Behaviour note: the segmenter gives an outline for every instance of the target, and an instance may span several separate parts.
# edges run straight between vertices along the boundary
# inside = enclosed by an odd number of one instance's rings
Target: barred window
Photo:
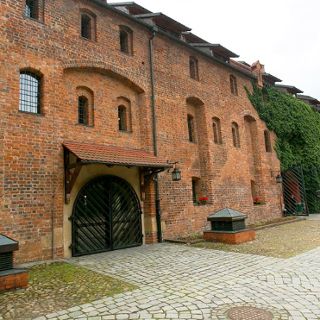
[[[40,113],[40,98],[41,80],[39,76],[31,72],[25,71],[20,73],[20,88],[19,109],[20,111],[34,113]]]
[[[25,16],[29,18],[38,19],[39,17],[38,10],[39,12],[39,5],[38,0],[26,0],[25,7]]]
[[[78,99],[78,120],[79,124],[88,125],[89,121],[88,116],[89,103],[87,97],[84,96],[80,96]]]

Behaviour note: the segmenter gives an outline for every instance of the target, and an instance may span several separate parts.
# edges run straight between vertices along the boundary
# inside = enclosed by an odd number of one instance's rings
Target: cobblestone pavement
[[[229,309],[236,306],[243,306],[261,308],[272,313],[274,319],[300,320],[305,319],[313,320],[320,319],[320,248],[289,259],[283,259],[194,248],[186,246],[167,244],[160,244],[71,259],[71,262],[124,280],[139,286],[139,289],[90,303],[54,313],[38,319],[118,319],[228,319],[226,314]],[[258,319],[253,317],[249,319]]]

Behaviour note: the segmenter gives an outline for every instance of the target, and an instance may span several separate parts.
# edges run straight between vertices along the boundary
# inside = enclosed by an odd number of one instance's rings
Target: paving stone
[[[319,301],[320,297],[320,248],[290,259],[283,259],[202,249],[164,243],[158,245],[146,246],[84,257],[73,258],[71,262],[108,275],[114,276],[138,285],[138,289],[131,292],[108,297],[95,302],[61,311],[56,314],[74,319],[94,317],[104,320],[127,319],[201,319],[226,320],[226,310],[232,306],[244,306],[257,307],[268,310],[274,314],[274,320],[293,320],[306,319],[311,320],[320,319]]]
[[[67,315],[71,318],[76,318],[81,316],[84,314],[80,311],[74,311],[76,312],[72,312],[69,314]]]

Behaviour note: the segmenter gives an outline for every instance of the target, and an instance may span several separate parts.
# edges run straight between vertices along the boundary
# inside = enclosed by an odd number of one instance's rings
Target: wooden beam
[[[64,152],[64,156],[65,176],[65,202],[67,205],[70,201],[70,195],[77,178],[81,170],[82,166],[81,160],[77,157],[76,162],[72,163],[70,163],[70,153],[69,151],[65,149]]]

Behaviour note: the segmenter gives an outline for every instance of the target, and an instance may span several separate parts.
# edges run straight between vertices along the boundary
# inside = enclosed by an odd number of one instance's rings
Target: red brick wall
[[[28,274],[26,271],[22,271],[18,273],[9,274],[0,276],[0,293],[4,291],[13,290],[11,289],[26,288],[28,285]]]
[[[152,152],[152,133],[150,103],[150,83],[148,45],[150,34],[146,29],[108,10],[85,1],[67,0],[46,1],[43,24],[23,17],[23,1],[7,0],[0,3],[0,107],[0,180],[1,217],[0,231],[20,241],[20,249],[17,255],[17,261],[47,259],[52,256],[51,243],[52,226],[57,232],[63,225],[64,177],[62,147],[62,140],[88,141],[140,148]],[[281,216],[279,188],[269,171],[279,171],[279,163],[274,153],[265,153],[263,134],[265,127],[247,98],[244,86],[251,87],[250,79],[204,57],[158,34],[154,40],[156,97],[159,155],[171,161],[178,161],[183,176],[181,182],[172,182],[170,173],[160,174],[160,190],[162,206],[164,237],[174,237],[185,233],[202,231],[209,213],[227,206],[248,213],[250,222]],[[40,71],[43,76],[43,88],[42,115],[19,113],[19,69],[30,68]],[[257,148],[259,183],[267,204],[258,207],[253,206],[251,194],[250,148],[246,141],[244,116],[249,115],[256,119],[257,133],[254,138]],[[85,86],[94,92],[94,127],[86,127],[77,124],[77,90],[78,86]],[[90,9],[97,17],[97,41],[87,41],[79,36],[79,8]],[[118,131],[117,116],[117,100],[120,96],[130,99],[132,112],[132,133],[122,133]],[[133,57],[119,52],[119,24],[129,26],[133,31]],[[207,206],[194,206],[192,202],[191,177],[201,178],[202,195],[210,197]],[[193,111],[196,123],[197,143],[188,142],[186,115]],[[214,145],[211,118],[218,117],[221,121],[223,145]],[[199,61],[199,82],[189,78],[189,55],[196,56]],[[236,121],[240,127],[241,148],[237,149],[232,146],[231,121]],[[239,96],[230,94],[229,76],[231,71],[237,77]],[[54,255],[63,255],[63,241],[56,236]],[[149,213],[153,210],[148,201],[146,209]],[[154,233],[147,237],[154,239]]]

